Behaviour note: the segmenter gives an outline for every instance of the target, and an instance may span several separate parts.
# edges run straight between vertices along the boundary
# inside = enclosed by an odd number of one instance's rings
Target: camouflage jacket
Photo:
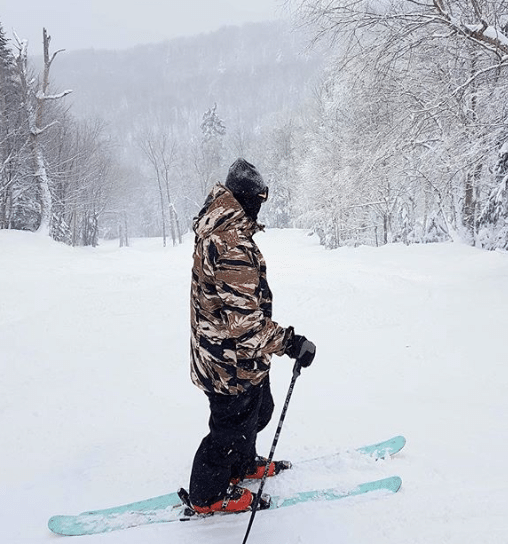
[[[212,190],[198,217],[194,219],[195,245],[193,260],[191,295],[191,377],[194,384],[205,391],[226,394],[239,394],[251,385],[259,384],[268,373],[272,354],[283,355],[291,328],[285,330],[272,320],[272,295],[267,282],[265,260],[252,238],[261,227],[246,216],[245,212],[229,190],[218,183]]]

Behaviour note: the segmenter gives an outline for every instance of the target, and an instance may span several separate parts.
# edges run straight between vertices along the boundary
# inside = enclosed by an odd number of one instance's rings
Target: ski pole
[[[296,381],[301,371],[301,365],[299,360],[297,359],[294,365],[292,378],[276,431],[264,472],[261,482],[252,507],[252,511],[247,529],[242,544],[246,544],[250,532],[259,504],[264,486],[275,451],[279,438],[290,400]]]

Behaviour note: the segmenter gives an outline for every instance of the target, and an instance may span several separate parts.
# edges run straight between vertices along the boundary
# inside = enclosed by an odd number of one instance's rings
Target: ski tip
[[[392,455],[394,455],[400,452],[405,446],[407,442],[405,436],[401,435],[396,435],[398,436],[393,437],[390,442],[392,443],[393,447],[394,450]]]
[[[386,441],[387,449],[387,453],[392,456],[398,454],[405,446],[407,442],[405,436],[401,435],[397,435]]]
[[[390,485],[390,489],[395,493],[399,491],[402,486],[402,478],[398,476],[393,476],[389,479],[391,480]]]
[[[360,484],[359,488],[362,493],[373,491],[387,491],[393,493],[395,493],[399,491],[402,485],[402,481],[401,477],[394,475],[375,481],[367,482],[363,484]]]
[[[406,445],[406,439],[404,435],[398,435],[394,436],[390,439],[385,442],[389,443],[395,443],[401,448]]]
[[[47,527],[52,533],[65,536],[71,536],[74,534],[65,530],[67,516],[56,515],[51,517],[48,521]]]
[[[53,529],[58,521],[58,519],[61,517],[59,516],[52,516],[48,521],[48,528],[53,531]]]

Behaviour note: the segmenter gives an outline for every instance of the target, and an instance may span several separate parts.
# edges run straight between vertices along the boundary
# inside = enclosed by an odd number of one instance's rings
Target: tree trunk
[[[163,241],[163,247],[166,247],[166,241],[167,237],[166,232],[166,227],[165,210],[163,190],[162,187],[159,174],[157,174],[157,179],[159,190],[161,210],[162,227]]]
[[[35,177],[38,179],[40,204],[40,223],[37,232],[44,234],[51,235],[52,197],[50,189],[50,184],[47,172],[43,155],[37,135],[32,133],[31,138],[32,148],[36,169]]]

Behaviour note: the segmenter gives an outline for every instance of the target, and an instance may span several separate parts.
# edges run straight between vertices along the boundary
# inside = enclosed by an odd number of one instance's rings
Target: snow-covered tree
[[[269,197],[267,202],[261,209],[260,221],[269,227],[280,228],[286,228],[292,226],[293,212],[293,195],[297,192],[295,167],[296,163],[296,142],[301,129],[296,118],[287,113],[277,116],[257,137],[255,143],[248,152],[243,154],[243,156],[255,157],[255,162],[259,165],[269,187]]]
[[[226,133],[226,128],[224,123],[217,113],[217,103],[214,106],[205,112],[200,126],[201,134],[200,140],[195,142],[194,149],[194,166],[199,179],[202,195],[203,197],[207,195],[212,185],[219,180],[220,175],[224,162],[224,137]]]
[[[328,100],[326,135],[339,134],[343,143],[327,150],[324,139],[318,133],[312,138],[317,156],[309,159],[307,171],[319,170],[327,154],[330,158],[324,163],[337,166],[325,175],[334,180],[329,191],[322,191],[324,209],[330,208],[331,195],[337,194],[331,208],[341,210],[340,217],[330,211],[324,213],[331,231],[361,229],[366,222],[365,214],[357,213],[360,208],[368,209],[373,225],[382,220],[383,240],[402,239],[422,241],[458,235],[472,243],[478,243],[479,217],[489,195],[500,193],[491,173],[500,147],[506,140],[505,126],[508,118],[506,108],[508,53],[508,3],[504,1],[448,0],[401,1],[306,0],[293,3],[306,23],[312,25],[316,38],[329,37],[336,54],[336,71],[324,84],[336,90],[342,81],[348,82]],[[483,229],[488,214],[483,213]]]
[[[479,223],[478,228],[479,234],[478,238],[481,245],[489,249],[499,248],[508,249],[508,144],[506,141],[502,146],[499,152],[499,159],[495,169],[496,183],[490,192],[484,209],[479,219]]]
[[[182,228],[175,202],[177,179],[175,175],[175,169],[178,149],[176,139],[171,137],[169,127],[160,127],[158,131],[152,128],[146,130],[139,140],[139,146],[150,166],[151,171],[156,180],[159,193],[163,243],[166,247],[166,226],[169,225],[173,246],[182,243]]]
[[[31,180],[27,168],[27,162],[28,148],[26,139],[27,127],[22,106],[21,88],[16,75],[15,59],[3,30],[0,25],[0,228],[30,228],[36,221],[36,214],[29,196]]]
[[[53,211],[52,227],[54,238],[74,245],[97,246],[99,237],[99,220],[109,206],[113,183],[117,182],[111,144],[104,135],[104,124],[100,122],[80,122],[67,115],[60,115],[59,122],[50,129],[51,137],[46,145],[48,170],[52,181]]]
[[[55,119],[48,119],[46,115],[47,111],[47,103],[62,98],[71,92],[70,89],[54,95],[49,92],[51,66],[56,56],[61,50],[57,51],[51,55],[49,48],[51,39],[46,30],[43,28],[43,70],[39,80],[32,78],[28,62],[28,41],[17,38],[17,54],[16,58],[17,72],[21,85],[22,99],[29,131],[29,139],[33,164],[33,175],[37,183],[40,214],[39,231],[44,233],[51,234],[52,222],[52,208],[53,204],[51,190],[51,181],[48,171],[42,140],[45,132],[55,123]]]

